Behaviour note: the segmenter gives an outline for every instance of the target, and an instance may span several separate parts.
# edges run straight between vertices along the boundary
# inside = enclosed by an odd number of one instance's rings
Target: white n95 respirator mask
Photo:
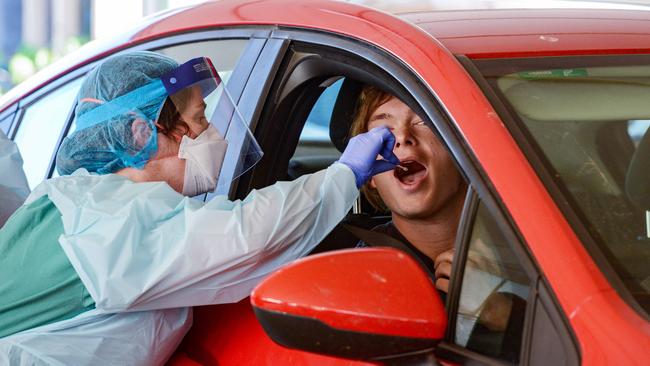
[[[194,139],[187,136],[183,136],[179,149],[178,157],[187,161],[186,162],[183,188],[182,194],[190,197],[213,191],[217,187],[217,182],[228,146],[227,141],[222,137],[214,126],[211,123],[210,126],[198,136]]]

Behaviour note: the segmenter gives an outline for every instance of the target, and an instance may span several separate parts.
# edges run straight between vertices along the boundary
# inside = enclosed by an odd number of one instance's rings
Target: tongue
[[[425,170],[421,170],[411,174],[401,177],[400,181],[401,181],[406,184],[412,184],[414,183],[425,175],[426,175],[426,171]]]

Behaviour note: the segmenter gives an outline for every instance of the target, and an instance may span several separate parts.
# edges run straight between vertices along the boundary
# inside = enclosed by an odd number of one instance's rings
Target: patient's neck
[[[459,189],[442,207],[431,216],[423,218],[413,218],[405,217],[392,213],[393,224],[408,241],[418,249],[433,260],[441,253],[454,247],[455,240],[464,201],[466,193],[466,189]]]

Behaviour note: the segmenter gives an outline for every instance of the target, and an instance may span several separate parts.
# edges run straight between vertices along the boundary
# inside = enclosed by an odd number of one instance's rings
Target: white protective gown
[[[0,130],[0,227],[2,227],[6,221],[17,208],[20,207],[29,193],[29,186],[23,168],[23,161],[15,143],[6,137],[7,136]]]
[[[261,279],[284,264],[305,255],[329,233],[347,213],[358,195],[354,174],[347,166],[336,163],[327,169],[289,182],[281,182],[251,193],[242,201],[230,201],[222,196],[205,203],[181,196],[164,183],[135,183],[118,175],[94,175],[80,169],[71,176],[51,179],[39,185],[27,199],[28,204],[46,193],[61,213],[65,233],[58,240],[95,302],[97,309],[67,320],[28,330],[0,339],[0,364],[22,365],[117,364],[148,365],[163,363],[174,350],[191,324],[190,306],[235,302],[245,298]]]

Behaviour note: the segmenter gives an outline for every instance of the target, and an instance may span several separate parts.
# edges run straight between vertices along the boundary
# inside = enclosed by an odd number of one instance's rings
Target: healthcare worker
[[[62,176],[45,181],[37,187],[0,232],[0,364],[111,364],[148,365],[165,363],[191,325],[191,306],[235,302],[245,298],[260,280],[281,265],[308,253],[345,216],[358,194],[358,188],[373,175],[394,168],[399,162],[392,152],[394,137],[387,128],[376,128],[351,140],[338,162],[320,172],[251,192],[243,201],[231,201],[221,195],[206,203],[188,197],[211,191],[218,186],[226,186],[261,159],[262,152],[209,59],[201,57],[179,65],[170,58],[151,52],[134,52],[111,57],[90,72],[80,90],[76,110],[76,131],[64,140],[57,156],[57,169]],[[206,101],[216,100],[216,108],[205,116]]]
[[[22,204],[29,193],[28,183],[24,172],[22,168],[23,161],[15,143],[6,137],[3,131],[0,130],[0,229],[12,213]]]

